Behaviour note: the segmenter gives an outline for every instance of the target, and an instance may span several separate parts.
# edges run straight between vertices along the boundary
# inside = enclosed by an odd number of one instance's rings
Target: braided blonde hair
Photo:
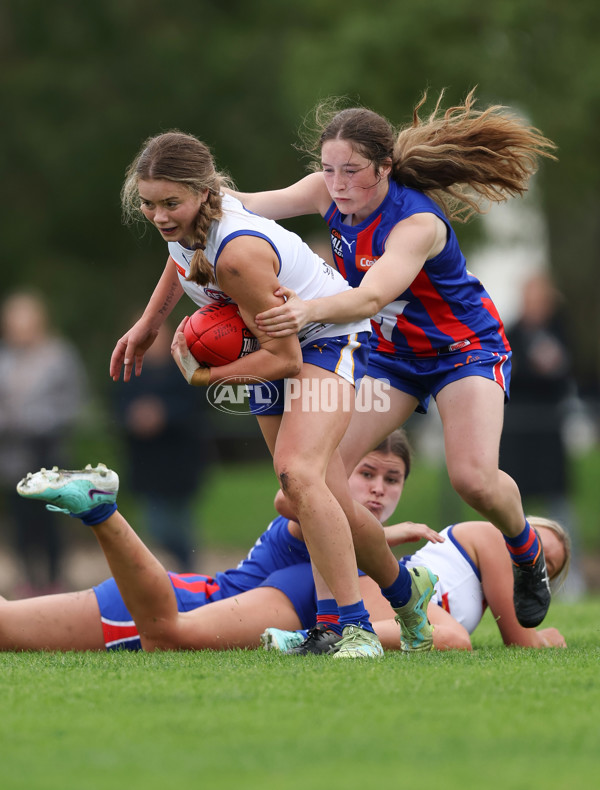
[[[182,184],[194,194],[200,194],[208,190],[208,197],[201,205],[196,221],[193,236],[194,253],[190,265],[190,272],[187,279],[203,286],[214,282],[214,270],[204,253],[208,232],[212,222],[222,218],[222,199],[221,190],[224,185],[233,186],[229,177],[217,171],[213,157],[207,145],[192,135],[173,130],[146,140],[139,152],[127,169],[124,183],[121,192],[121,201],[124,222],[129,223],[139,220],[142,216],[138,188],[139,180],[162,179]]]

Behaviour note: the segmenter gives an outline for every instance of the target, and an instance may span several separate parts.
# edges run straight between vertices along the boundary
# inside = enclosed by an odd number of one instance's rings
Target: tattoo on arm
[[[179,279],[172,282],[170,290],[167,294],[163,304],[158,310],[159,315],[167,314],[168,315],[170,311],[172,303],[174,300],[176,291],[179,284]]]

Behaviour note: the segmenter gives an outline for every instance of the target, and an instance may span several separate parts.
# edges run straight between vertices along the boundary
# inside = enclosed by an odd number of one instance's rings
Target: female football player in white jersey
[[[365,521],[379,530],[370,512],[356,507],[349,492],[346,472],[337,448],[354,412],[355,384],[366,370],[370,321],[308,324],[300,335],[274,339],[258,328],[253,316],[284,301],[273,294],[279,286],[290,287],[308,300],[351,290],[345,280],[308,248],[297,235],[246,210],[238,200],[222,191],[228,181],[217,172],[209,147],[191,135],[171,131],[147,140],[129,167],[121,194],[126,218],[146,217],[167,241],[170,257],[141,319],[118,342],[111,359],[110,374],[116,380],[124,369],[124,379],[141,372],[144,352],[154,340],[158,328],[185,291],[197,305],[236,302],[244,320],[261,345],[257,351],[220,367],[200,367],[188,351],[182,331],[176,333],[172,354],[189,383],[200,386],[237,382],[260,387],[260,409],[256,409],[257,419],[274,460],[275,471],[295,517],[300,521],[313,563],[333,595],[340,612],[339,630],[345,637],[337,657],[378,657],[383,653],[360,595],[352,532],[358,532]],[[381,585],[396,610],[408,649],[426,648],[432,639],[426,617],[426,602],[433,591],[433,576],[400,567],[389,549],[377,567],[359,555],[362,567]],[[271,407],[265,408],[265,398],[272,399]],[[298,386],[293,391],[286,381]]]

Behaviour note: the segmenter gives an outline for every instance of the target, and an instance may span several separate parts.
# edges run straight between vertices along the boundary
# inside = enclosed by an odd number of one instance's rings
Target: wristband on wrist
[[[190,380],[190,384],[197,387],[208,386],[210,382],[210,373],[211,369],[208,367],[198,367],[194,372]]]

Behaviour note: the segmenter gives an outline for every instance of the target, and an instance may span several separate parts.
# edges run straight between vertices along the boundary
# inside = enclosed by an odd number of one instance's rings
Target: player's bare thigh
[[[436,400],[443,426],[446,458],[450,473],[464,466],[496,470],[498,463],[498,451],[504,416],[504,391],[495,381],[478,376],[470,376],[450,383],[438,393]]]
[[[94,651],[105,649],[99,609],[96,596],[92,589],[82,591],[37,597],[14,601],[0,600],[0,650],[21,650]]]
[[[353,411],[354,387],[340,376],[313,365],[304,363],[300,378],[302,385],[309,388],[315,397],[301,397],[293,399],[284,413],[275,450],[275,463],[277,468],[281,465],[288,465],[291,459],[296,467],[301,466],[311,478],[318,476],[324,479],[330,458],[340,442],[348,426]]]
[[[394,388],[387,388],[386,393],[389,397],[389,401],[381,402],[381,410],[356,408],[340,445],[340,451],[349,475],[363,457],[370,452],[393,431],[402,426],[414,411],[419,402],[413,396]],[[365,377],[362,386],[369,381],[369,377]],[[368,385],[373,389],[373,383]]]
[[[267,627],[276,627],[286,630],[296,630],[302,627],[297,614],[289,598],[281,590],[271,587],[260,587],[229,598],[218,601],[180,615],[180,633],[181,647],[189,649],[209,649],[254,648],[260,646],[260,636]]]
[[[379,620],[385,620],[389,619],[393,620],[395,613],[390,604],[382,594],[380,588],[374,580],[368,576],[361,576],[359,580],[360,588],[365,605],[370,614],[372,622]]]

